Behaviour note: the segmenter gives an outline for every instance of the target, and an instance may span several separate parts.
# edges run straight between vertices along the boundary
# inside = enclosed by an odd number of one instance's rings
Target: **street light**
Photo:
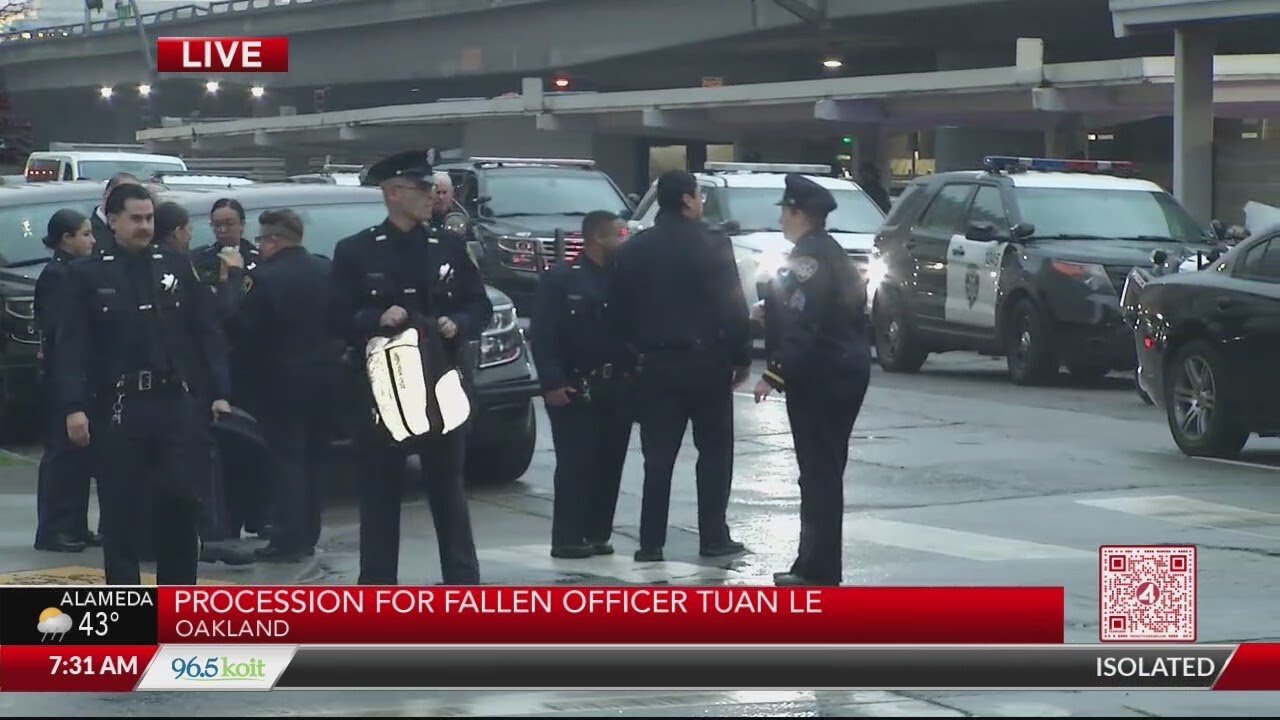
[[[251,95],[255,98],[262,98],[265,93],[265,87],[255,85],[251,87]]]
[[[208,93],[217,93],[220,87],[220,83],[217,81],[209,81],[205,83],[205,88]]]
[[[113,93],[113,88],[109,86],[105,86],[100,88],[99,92],[100,96],[104,99],[108,99],[112,97]]]
[[[152,90],[152,85],[145,83],[143,83],[138,85],[138,91],[139,95],[144,97],[149,96]]]
[[[840,58],[833,56],[829,56],[823,60],[823,66],[828,69],[837,69],[843,67],[843,62]]]

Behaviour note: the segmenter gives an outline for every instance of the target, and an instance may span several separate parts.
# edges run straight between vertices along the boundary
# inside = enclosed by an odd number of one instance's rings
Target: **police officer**
[[[851,433],[869,384],[870,352],[863,325],[866,286],[838,243],[825,230],[826,217],[837,205],[830,191],[800,174],[786,176],[780,223],[785,237],[794,244],[787,263],[773,280],[765,300],[764,313],[768,365],[753,393],[758,403],[777,390],[784,393],[800,475],[801,525],[798,556],[790,570],[773,576],[777,585],[839,585],[842,578],[842,526],[844,507],[843,479]]]
[[[295,211],[283,209],[266,211],[258,219],[258,238],[262,261],[248,277],[246,295],[230,326],[235,341],[245,348],[248,370],[261,379],[263,394],[259,419],[274,460],[273,470],[275,515],[269,544],[257,551],[259,559],[276,562],[296,562],[313,553],[320,534],[330,408],[327,400],[337,377],[339,351],[327,317],[315,309],[330,307],[329,261],[309,253],[303,245],[304,223]]]
[[[653,226],[623,243],[616,256],[614,304],[623,337],[639,362],[636,392],[645,464],[640,540],[636,561],[662,561],[665,544],[673,468],[688,424],[692,422],[698,457],[696,475],[701,555],[713,558],[743,552],[743,545],[731,539],[726,517],[732,476],[733,446],[732,389],[747,379],[750,361],[749,317],[728,237],[710,231],[702,221],[702,196],[693,174],[672,170],[659,177],[655,194],[660,209]]]
[[[387,158],[369,167],[364,182],[381,188],[389,216],[383,223],[340,241],[335,249],[332,274],[336,326],[362,357],[368,340],[377,333],[405,327],[409,322],[435,319],[442,337],[453,343],[478,335],[493,313],[479,271],[458,243],[443,243],[424,226],[431,216],[433,203],[431,152],[410,151]],[[406,454],[420,452],[422,481],[427,491],[438,540],[443,579],[446,584],[478,584],[479,571],[466,497],[449,435],[394,445],[384,431],[369,422],[360,441],[366,474],[361,483],[361,513],[360,584],[396,584],[400,538],[400,517]]]
[[[140,585],[139,548],[142,543],[138,527],[151,528],[159,584],[194,584],[198,565],[198,499],[189,467],[194,397],[188,389],[200,374],[208,372],[207,386],[213,388],[212,416],[229,411],[230,384],[224,339],[217,323],[209,293],[200,286],[186,258],[152,246],[154,205],[150,193],[141,185],[127,184],[113,189],[104,208],[119,250],[72,263],[65,309],[56,332],[55,380],[61,397],[69,439],[81,448],[93,443],[97,472],[106,583],[113,585]],[[139,505],[154,508],[149,523],[137,523]]]
[[[92,468],[89,450],[69,443],[65,425],[65,415],[61,412],[52,373],[57,323],[66,289],[69,266],[73,258],[90,256],[96,244],[90,221],[73,209],[55,211],[49,221],[44,243],[55,252],[52,261],[45,265],[36,282],[34,293],[35,317],[41,340],[39,367],[44,405],[45,434],[44,451],[39,465],[37,495],[38,522],[34,547],[40,550],[59,552],[80,552],[89,544],[100,545],[100,538],[88,530],[87,517]]]
[[[244,208],[237,199],[225,197],[213,202],[209,219],[216,241],[191,252],[191,260],[201,281],[217,291],[222,312],[233,311],[243,296],[244,279],[261,261],[260,249],[245,238],[246,216]],[[226,453],[220,459],[229,515],[230,528],[238,538],[241,528],[260,537],[268,536],[270,493],[268,489],[270,480],[252,455],[244,453]],[[236,395],[235,404],[256,416],[262,411],[257,401],[262,395],[262,388],[254,374],[246,371],[245,348],[234,342],[231,347],[230,364]]]
[[[141,184],[140,180],[134,175],[126,172],[120,172],[112,175],[105,184],[101,202],[94,210],[90,217],[91,228],[95,241],[95,251],[99,254],[115,252],[115,237],[108,224],[105,209],[107,197],[117,187],[122,184]]]
[[[532,349],[552,430],[556,456],[551,555],[558,558],[582,558],[614,552],[609,541],[632,424],[624,383],[630,369],[627,354],[610,312],[608,260],[621,242],[622,220],[608,211],[593,211],[583,218],[584,249],[572,263],[560,263],[540,278],[530,328]]]

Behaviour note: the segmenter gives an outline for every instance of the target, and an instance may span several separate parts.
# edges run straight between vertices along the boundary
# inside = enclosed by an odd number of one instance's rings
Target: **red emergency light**
[[[1134,171],[1134,163],[1126,161],[1116,161],[1038,158],[1001,156],[989,156],[984,159],[984,167],[990,172],[1014,171],[1069,172],[1092,173],[1125,173]]]

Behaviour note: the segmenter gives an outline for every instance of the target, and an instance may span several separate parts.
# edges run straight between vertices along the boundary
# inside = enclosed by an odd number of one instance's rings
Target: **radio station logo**
[[[36,631],[42,634],[41,642],[51,639],[55,641],[61,641],[65,635],[73,628],[74,622],[71,616],[54,607],[48,607],[39,614]]]
[[[157,39],[156,63],[158,72],[165,73],[279,73],[288,71],[288,37],[163,37]]]
[[[272,688],[292,659],[297,646],[270,646],[162,645],[137,687],[138,690],[169,690],[198,688],[202,690],[244,690],[249,689],[268,690]]]

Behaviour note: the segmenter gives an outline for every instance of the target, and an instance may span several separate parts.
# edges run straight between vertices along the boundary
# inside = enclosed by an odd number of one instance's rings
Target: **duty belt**
[[[180,387],[187,390],[187,384],[179,378],[166,374],[158,374],[149,370],[143,370],[122,375],[117,379],[116,388],[128,392],[145,392],[162,389],[169,389]]]

